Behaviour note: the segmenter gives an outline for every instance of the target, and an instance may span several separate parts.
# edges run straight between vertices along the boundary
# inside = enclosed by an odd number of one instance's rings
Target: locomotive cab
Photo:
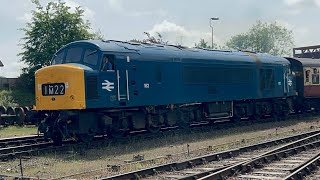
[[[130,56],[118,55],[116,53],[103,51],[97,46],[84,42],[71,43],[61,48],[55,55],[52,60],[52,65],[40,69],[35,73],[36,85],[36,106],[37,110],[45,110],[49,112],[48,114],[54,114],[49,116],[38,129],[52,138],[52,134],[57,134],[56,121],[63,121],[68,122],[66,127],[69,131],[69,134],[59,133],[65,136],[70,136],[70,134],[83,135],[90,133],[99,133],[105,129],[99,128],[97,122],[99,119],[96,114],[96,109],[109,108],[116,106],[126,106],[130,99],[129,90],[129,74],[128,70],[130,62]],[[103,120],[103,124],[108,124],[107,120]],[[43,129],[40,127],[49,127]],[[61,117],[66,117],[62,120]]]
[[[86,109],[86,96],[85,87],[87,84],[85,81],[85,76],[88,74],[97,74],[98,64],[101,55],[98,50],[90,47],[82,46],[71,46],[59,50],[54,57],[52,61],[52,65],[43,68],[39,70],[35,73],[36,85],[36,106],[38,110],[50,110],[73,109]]]

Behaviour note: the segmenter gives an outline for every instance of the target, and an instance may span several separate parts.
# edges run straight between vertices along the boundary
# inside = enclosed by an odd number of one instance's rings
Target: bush
[[[33,93],[25,91],[18,90],[6,91],[8,90],[3,90],[1,91],[0,92],[0,105],[7,107],[10,106],[29,106],[34,105],[35,102],[34,97],[35,97]]]
[[[10,106],[16,106],[18,105],[15,101],[12,95],[12,92],[10,91],[2,90],[4,91],[0,91],[0,105],[3,106],[7,107]]]

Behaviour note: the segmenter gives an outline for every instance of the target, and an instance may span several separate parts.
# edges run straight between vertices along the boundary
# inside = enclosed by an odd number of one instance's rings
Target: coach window
[[[305,72],[305,76],[306,80],[304,81],[309,82],[310,82],[310,70],[306,70]]]
[[[312,80],[312,84],[319,84],[319,72],[317,68],[315,68],[313,69]]]

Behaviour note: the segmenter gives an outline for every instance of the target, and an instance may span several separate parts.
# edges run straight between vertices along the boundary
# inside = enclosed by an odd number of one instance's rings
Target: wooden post
[[[23,169],[21,155],[20,158],[20,167],[21,179],[25,179],[22,177],[24,176],[23,173]]]

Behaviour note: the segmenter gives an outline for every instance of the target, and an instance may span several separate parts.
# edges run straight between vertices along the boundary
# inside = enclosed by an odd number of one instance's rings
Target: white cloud
[[[287,11],[286,9],[287,14],[292,15],[299,15],[304,11],[314,8],[320,8],[320,0],[283,0],[283,1],[288,8]]]
[[[287,4],[289,6],[293,6],[298,4],[304,1],[305,0],[284,0],[285,4]]]
[[[315,4],[319,7],[320,7],[320,0],[314,0]]]
[[[81,5],[80,5],[77,3],[71,0],[65,0],[63,1],[67,4],[66,5],[70,7],[72,11],[75,11],[76,7],[82,6],[80,7],[84,10],[84,14],[83,14],[85,19],[92,21],[94,18],[95,12],[89,8],[85,6]]]
[[[17,77],[22,73],[21,70],[24,66],[25,67],[27,66],[23,63],[18,61],[14,61],[2,60],[2,61],[4,65],[4,66],[0,68],[0,75],[5,77],[14,78],[12,77]]]
[[[108,0],[108,6],[114,11],[121,14],[128,16],[138,17],[143,16],[164,16],[168,13],[167,12],[161,9],[155,10],[149,10],[145,11],[143,10],[135,11],[129,10],[124,7],[123,2],[122,0]]]
[[[80,6],[84,11],[83,17],[87,20],[93,21],[94,19],[95,12],[89,8],[85,6],[80,5],[77,3],[71,0],[63,0],[64,3],[65,1],[66,6],[70,7],[71,12],[74,12],[76,8]],[[31,22],[32,18],[32,13],[28,12],[26,13],[24,13],[23,16],[22,16],[15,18],[19,21],[24,23]],[[43,6],[46,6],[46,4],[43,4]]]
[[[205,39],[205,41],[210,42],[211,42],[211,33],[209,32],[202,32],[198,30],[189,30],[182,26],[175,24],[175,23],[165,20],[159,24],[154,25],[152,29],[148,31],[152,36],[157,36],[157,33],[160,33],[165,41],[168,40],[177,40],[174,42],[168,42],[171,43],[180,44],[186,46],[193,47],[195,42],[198,43],[201,39]],[[215,43],[219,43],[220,41],[214,36],[214,41]]]
[[[24,23],[31,22],[32,18],[32,14],[30,13],[25,13],[24,15],[16,18],[16,20],[17,20]]]
[[[282,26],[288,29],[289,30],[290,30],[294,29],[294,25],[293,25],[288,22],[283,20],[278,19],[274,21],[277,23],[277,24]]]
[[[122,0],[108,0],[108,3],[109,5],[114,11],[119,12],[124,12],[124,10]]]
[[[286,11],[289,15],[297,15],[301,14],[302,11],[298,9],[290,9]]]
[[[279,25],[283,26],[289,30],[292,30],[294,39],[296,44],[304,44],[304,43],[308,44],[310,42],[306,42],[309,37],[307,38],[308,35],[312,34],[310,30],[306,27],[304,27],[296,25],[290,24],[289,22],[282,20],[276,20],[276,21]],[[301,37],[305,37],[306,38],[301,38]]]

